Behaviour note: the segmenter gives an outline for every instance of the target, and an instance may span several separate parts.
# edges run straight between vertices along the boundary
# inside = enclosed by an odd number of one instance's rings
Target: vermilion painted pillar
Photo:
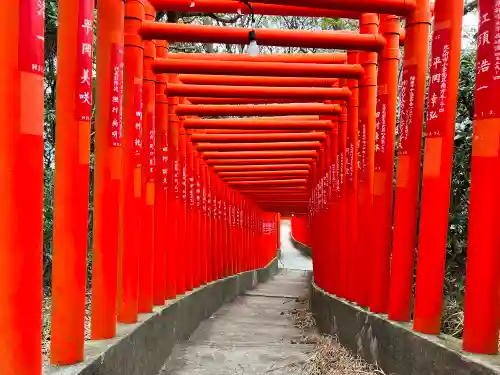
[[[5,125],[0,126],[0,193],[3,200],[0,212],[0,256],[2,260],[0,264],[0,373],[7,375],[26,375],[41,374],[42,365],[41,342],[42,319],[41,314],[42,299],[43,197],[43,179],[44,71],[44,10],[39,2],[32,0],[16,0],[0,4],[0,27],[11,48],[0,48],[0,122]]]
[[[206,200],[206,206],[205,210],[206,214],[206,228],[206,241],[207,267],[207,282],[213,282],[213,265],[212,230],[213,225],[212,220],[212,212],[211,189],[211,171],[207,168],[205,170],[205,176],[206,188],[205,192]]]
[[[186,290],[190,292],[193,288],[194,276],[194,269],[192,245],[192,236],[188,235],[190,228],[192,216],[190,206],[190,198],[191,186],[190,179],[192,175],[192,155],[189,150],[188,145],[189,143],[187,133],[183,126],[185,116],[179,116],[179,150],[181,157],[181,184],[182,188],[181,229],[180,234],[182,242],[179,245],[179,249],[184,255],[184,265],[186,285]],[[178,75],[173,75],[171,83],[175,84],[179,83]],[[179,105],[183,105],[187,102],[184,97],[179,97]]]
[[[230,276],[231,261],[230,254],[228,224],[228,210],[227,212],[228,204],[228,188],[226,184],[221,181],[223,197],[222,203],[223,221],[224,222],[223,229],[223,244],[225,252],[225,261],[226,265],[225,270],[225,276]]]
[[[239,269],[240,273],[245,271],[244,266],[244,246],[243,248],[244,243],[243,222],[243,200],[242,196],[239,194],[237,195],[238,215],[238,220],[239,244],[238,248],[239,254]]]
[[[229,238],[231,250],[231,266],[233,275],[238,273],[238,259],[237,254],[238,248],[237,239],[236,216],[236,208],[235,197],[236,193],[233,189],[229,188],[229,200],[230,230]]]
[[[415,250],[418,195],[420,179],[422,130],[427,68],[429,31],[430,27],[429,0],[417,0],[417,10],[408,16],[406,20],[406,35],[402,83],[400,89],[400,111],[395,205],[394,212],[394,222],[389,303],[389,319],[406,322],[410,319],[414,270],[414,256]]]
[[[252,239],[251,218],[251,202],[247,198],[246,203],[246,225],[247,239],[246,243],[247,255],[247,270],[251,270],[252,266],[252,250],[251,245]]]
[[[177,129],[173,122],[176,117],[175,112],[175,107],[178,103],[176,98],[167,96],[167,109],[168,113],[167,132],[167,211],[166,215],[167,227],[166,233],[167,251],[167,296],[173,295],[174,298],[178,293],[180,273],[179,264],[179,255],[177,249],[177,237],[176,239],[177,224],[176,213],[177,207],[178,185],[176,168],[178,168],[177,157]],[[175,281],[169,288],[168,279]],[[167,74],[167,84],[170,78]]]
[[[347,263],[348,279],[347,298],[352,301],[356,301],[358,294],[358,285],[361,281],[358,256],[358,213],[357,209],[358,205],[358,117],[359,97],[358,80],[348,80],[347,82],[352,94],[348,104],[348,118],[346,140],[346,209],[347,213],[346,220],[347,233],[346,245],[349,250]],[[359,53],[354,51],[348,51],[348,61],[352,64],[358,63],[359,57]]]
[[[227,248],[226,244],[225,217],[224,203],[225,197],[225,191],[223,182],[218,178],[218,191],[219,193],[218,208],[220,224],[219,237],[220,241],[221,263],[221,275],[220,273],[221,278],[227,276],[228,264]]]
[[[235,254],[235,239],[233,234],[234,230],[233,224],[234,218],[233,206],[234,192],[231,188],[227,187],[226,193],[226,197],[227,223],[227,242],[229,250],[229,275],[233,275],[236,273],[235,260],[236,259]]]
[[[153,288],[154,246],[155,174],[156,164],[155,151],[155,94],[156,76],[152,70],[152,65],[156,56],[156,51],[154,41],[143,41],[144,54],[143,67],[144,65],[143,88],[143,107],[142,116],[143,120],[142,143],[141,202],[140,246],[139,257],[139,287],[138,310],[141,313],[148,313],[152,311],[153,301]],[[155,11],[148,2],[145,5],[145,19],[151,21],[155,19]]]
[[[250,250],[250,243],[251,239],[250,230],[250,202],[247,198],[244,201],[244,220],[243,220],[245,231],[245,251],[246,265],[246,269],[247,271],[251,269],[252,268]],[[276,242],[275,241],[274,246],[276,246]],[[276,223],[276,217],[275,219],[275,225]],[[276,237],[273,238],[276,240]]]
[[[235,224],[235,234],[236,266],[236,273],[240,273],[242,269],[241,266],[241,242],[240,219],[240,213],[239,200],[240,202],[239,194],[236,190],[234,193],[234,200],[235,220],[234,218]]]
[[[224,187],[222,182],[218,177],[217,180],[218,198],[217,205],[219,225],[218,236],[219,245],[220,265],[220,270],[219,277],[222,278],[226,276],[227,268],[227,249],[225,245],[225,226],[223,205],[224,199]]]
[[[251,214],[252,240],[251,242],[250,249],[252,256],[252,269],[256,269],[258,264],[257,261],[260,250],[258,246],[257,235],[256,217],[256,213],[254,205],[252,203]]]
[[[311,231],[312,235],[311,245],[313,256],[312,263],[313,261],[314,276],[314,280],[317,285],[323,287],[322,280],[323,276],[322,269],[322,265],[321,258],[322,260],[322,255],[318,246],[318,242],[316,220],[316,181],[317,167],[316,162],[313,162],[311,169],[311,174],[309,179],[307,188],[309,192],[310,196],[309,203],[309,218],[311,227]]]
[[[372,278],[370,265],[372,261],[373,231],[372,226],[375,219],[372,215],[375,147],[376,107],[377,83],[377,54],[372,52],[360,52],[360,62],[366,71],[359,83],[359,155],[359,159],[358,214],[358,245],[360,276],[365,281],[359,284],[358,303],[365,308],[369,305],[370,289]],[[370,13],[361,15],[360,24],[360,33],[378,34],[378,15]]]
[[[314,281],[319,287],[324,288],[322,281],[322,261],[321,263],[322,255],[317,246],[317,236],[316,219],[315,200],[316,194],[315,190],[316,170],[316,163],[313,163],[311,171],[311,175],[308,184],[308,189],[310,193],[309,204],[309,212],[308,218],[310,223],[311,231],[311,237],[312,259],[314,275]]]
[[[216,176],[211,172],[210,179],[210,187],[211,191],[210,195],[211,201],[212,226],[211,230],[212,238],[211,244],[212,250],[212,264],[213,280],[218,280],[220,272],[220,261],[219,246],[218,229],[219,225],[218,221],[217,200],[218,199],[217,192],[217,185]]]
[[[234,221],[234,210],[233,212],[234,207],[233,205],[234,193],[232,189],[228,188],[228,196],[227,194],[228,200],[227,205],[228,215],[228,242],[230,258],[230,275],[234,275],[236,273],[235,266],[235,244]]]
[[[221,270],[220,238],[219,236],[220,226],[220,221],[218,207],[218,201],[219,197],[218,192],[218,181],[216,175],[212,174],[211,178],[212,194],[212,204],[213,224],[212,235],[213,243],[212,241],[213,251],[213,259],[214,263],[213,267],[214,273],[214,280],[218,280],[220,278]]]
[[[188,290],[192,290],[195,285],[196,262],[194,254],[194,245],[195,247],[194,238],[194,210],[193,212],[194,204],[193,177],[193,168],[194,164],[193,157],[193,151],[188,140],[187,134],[184,136],[186,147],[186,176],[185,180],[186,198],[185,204],[186,208],[185,244],[185,250],[187,254],[187,266],[188,278],[187,280]]]
[[[240,200],[238,191],[234,191],[234,210],[235,220],[234,218],[235,226],[235,239],[236,261],[236,273],[241,273],[241,249],[240,226],[240,215],[239,202]]]
[[[52,276],[51,363],[59,365],[72,364],[82,360],[84,356],[84,329],[86,294],[88,227],[88,205],[90,142],[90,123],[92,115],[92,73],[94,2],[90,0],[61,0],[59,5],[58,52],[58,73],[56,103],[56,166],[54,186],[54,234]]]
[[[201,192],[201,170],[200,159],[197,153],[193,151],[194,153],[194,174],[195,178],[194,183],[195,198],[194,196],[195,214],[195,224],[196,228],[195,239],[195,251],[197,270],[197,276],[195,284],[196,287],[199,287],[204,284],[203,279],[203,255],[202,236],[203,232],[202,223]]]
[[[193,274],[193,288],[196,288],[200,286],[200,260],[198,238],[199,234],[198,213],[196,198],[196,193],[198,174],[196,163],[196,156],[195,151],[190,142],[188,144],[188,151],[191,156],[191,175],[189,179],[190,188],[189,197],[189,206],[191,213],[191,219],[190,226],[187,233],[188,237],[191,237],[191,251]]]
[[[118,290],[118,321],[122,323],[133,323],[137,322],[138,304],[138,268],[140,236],[141,179],[142,119],[143,60],[142,40],[139,34],[144,14],[144,5],[142,0],[126,1],[125,10],[124,87],[123,112],[123,150],[121,196],[120,218],[121,232],[119,263]]]
[[[321,255],[321,260],[320,264],[323,270],[333,270],[337,264],[331,262],[331,257],[332,253],[335,249],[331,249],[326,246],[324,240],[324,232],[328,229],[329,221],[325,220],[324,203],[322,191],[323,187],[323,181],[325,174],[325,151],[323,145],[319,151],[319,155],[317,161],[316,172],[314,178],[314,194],[316,202],[315,212],[316,210],[315,219],[316,235],[316,246],[317,250]],[[334,284],[335,273],[322,271],[323,278],[323,282],[326,287],[329,287]],[[329,230],[334,230],[334,227]]]
[[[242,265],[242,271],[244,272],[248,270],[247,265],[246,243],[246,230],[245,225],[246,227],[245,208],[245,201],[244,197],[241,197],[241,212],[240,210],[241,218],[241,237],[242,241],[241,245]]]
[[[225,231],[224,208],[224,187],[223,182],[219,179],[217,179],[217,186],[219,197],[217,201],[217,209],[219,216],[219,240],[220,262],[221,267],[220,272],[220,278],[226,277],[227,271],[227,251],[225,237]]]
[[[242,210],[243,208],[242,214],[243,212],[243,221],[242,219],[244,238],[243,248],[245,267],[245,271],[248,271],[250,269],[249,254],[249,245],[248,247],[249,239],[249,233],[248,226],[249,228],[248,209],[248,200],[244,197],[242,204],[243,202]],[[275,241],[274,246],[276,246],[276,238],[275,236]]]
[[[220,241],[218,234],[219,230],[219,218],[217,206],[218,195],[217,186],[217,179],[214,173],[210,176],[211,186],[211,203],[213,225],[212,228],[212,241],[213,263],[213,276],[214,280],[218,280],[220,272],[220,255],[219,251]]]
[[[336,128],[332,130],[330,143],[331,149],[331,167],[329,171],[331,175],[330,179],[332,186],[332,202],[330,214],[327,220],[328,225],[324,230],[331,233],[331,239],[325,247],[323,251],[325,255],[327,264],[329,265],[325,271],[329,279],[327,291],[336,295],[339,293],[340,275],[341,271],[340,256],[340,244],[339,223],[340,219],[339,212],[340,185],[339,180],[339,131],[340,123],[338,122]]]
[[[227,196],[226,185],[220,180],[221,195],[222,199],[221,200],[221,210],[222,228],[221,235],[222,241],[223,261],[224,265],[223,272],[223,276],[229,276],[229,264],[230,266],[229,251],[227,237],[227,214],[226,210],[227,202],[226,203]]]
[[[187,146],[187,139],[184,128],[180,127],[179,130],[179,146],[180,168],[181,173],[180,178],[181,200],[180,209],[178,213],[179,227],[179,234],[178,251],[182,259],[184,274],[185,285],[186,291],[191,291],[193,288],[193,276],[191,239],[187,233],[190,214],[188,217],[189,205],[189,177],[191,173],[191,158],[188,153]]]
[[[420,332],[431,334],[440,334],[444,282],[451,178],[453,163],[453,151],[461,49],[463,8],[463,1],[457,1],[452,5],[445,1],[439,0],[435,4],[434,23],[432,41],[432,53],[430,71],[430,85],[428,95],[427,119],[419,231],[417,273],[414,316],[414,329]]]
[[[210,260],[211,268],[211,280],[213,281],[217,279],[218,266],[217,265],[217,251],[216,253],[217,245],[217,233],[216,212],[215,208],[216,202],[215,191],[215,179],[214,174],[212,170],[210,170],[209,175],[209,194],[208,207],[209,211],[210,223],[210,244],[209,242],[210,250],[209,252],[211,261]]]
[[[262,220],[261,211],[259,207],[255,207],[255,220],[256,242],[257,253],[256,262],[256,268],[262,268],[264,264],[267,264],[267,259],[268,255],[266,252],[265,246],[263,242],[262,231]]]
[[[182,164],[182,157],[180,151],[180,143],[179,120],[175,113],[175,109],[178,104],[178,98],[174,98],[168,97],[169,125],[169,165],[172,165],[172,181],[173,190],[168,192],[171,193],[172,204],[168,205],[168,216],[169,228],[171,232],[172,251],[174,252],[176,261],[176,295],[184,294],[186,290],[185,261],[185,251],[183,241],[183,211]]]
[[[97,7],[97,17],[101,26],[97,29],[97,72],[94,165],[94,198],[92,270],[91,338],[96,340],[113,338],[116,333],[118,257],[119,239],[119,215],[121,163],[123,82],[123,51],[124,3],[120,0],[106,2],[98,2]]]
[[[194,217],[193,224],[194,228],[193,239],[194,240],[193,247],[196,268],[194,278],[194,287],[198,288],[201,284],[201,262],[200,241],[199,237],[201,232],[200,224],[199,205],[199,198],[198,194],[199,188],[199,174],[200,174],[198,157],[194,147],[192,147],[193,157],[193,205]]]
[[[250,199],[248,199],[247,202],[246,216],[247,220],[247,230],[248,236],[247,243],[248,265],[249,270],[253,269],[253,265],[254,255],[255,250],[253,247],[253,207],[252,203]],[[275,214],[275,222],[277,223],[279,218]],[[275,240],[276,240],[277,236],[277,232],[276,234]],[[277,246],[275,241],[275,246]]]
[[[251,266],[250,261],[250,252],[249,243],[250,239],[249,222],[249,201],[246,199],[244,199],[243,204],[243,216],[244,238],[244,243],[245,265],[245,269],[246,271],[250,270]],[[275,245],[276,247],[276,242]]]
[[[334,211],[332,206],[333,188],[333,176],[332,174],[333,160],[331,148],[331,134],[327,134],[324,144],[324,148],[321,161],[322,191],[319,197],[319,202],[321,205],[321,217],[317,220],[320,227],[319,232],[322,236],[321,240],[322,246],[321,253],[324,259],[322,262],[325,268],[331,270],[326,283],[330,282],[330,285],[333,285],[334,279],[333,271],[336,266],[332,261],[333,259],[332,255],[335,247],[330,245],[337,242],[332,241],[332,235],[336,229],[333,225],[333,217]]]
[[[313,167],[312,182],[313,210],[313,216],[312,218],[314,230],[314,237],[313,254],[315,250],[318,255],[317,261],[318,273],[318,284],[330,292],[333,281],[333,272],[328,274],[327,270],[331,267],[333,268],[336,264],[332,263],[334,249],[329,249],[326,252],[322,242],[322,225],[324,225],[321,220],[322,216],[321,207],[321,200],[319,188],[319,181],[321,177],[323,167],[322,163],[321,152]],[[273,224],[273,230],[275,227]]]
[[[207,227],[206,204],[206,179],[205,175],[206,171],[206,164],[201,155],[198,155],[199,171],[199,203],[200,201],[199,211],[200,229],[199,240],[200,252],[201,256],[200,263],[201,270],[200,279],[201,285],[207,284],[207,264],[208,260],[207,255]]]
[[[200,157],[200,193],[201,207],[200,230],[201,263],[201,284],[204,285],[208,283],[208,248],[207,243],[209,239],[208,227],[207,206],[207,187],[206,183],[207,175],[207,167],[203,160]]]
[[[261,239],[262,255],[261,260],[260,267],[262,267],[270,261],[267,260],[271,258],[271,253],[267,245],[266,238],[266,228],[265,213],[261,210],[259,208],[260,218],[259,222]]]
[[[243,267],[244,271],[248,271],[249,270],[248,253],[248,232],[247,227],[248,223],[247,216],[247,201],[244,197],[242,200],[242,230],[243,242],[242,247],[243,251]]]
[[[234,267],[233,263],[234,261],[233,246],[232,229],[232,225],[231,200],[232,192],[230,188],[226,186],[226,199],[225,203],[226,217],[226,242],[228,249],[228,275],[230,276],[234,275]]]
[[[196,288],[198,267],[198,263],[199,259],[196,254],[197,245],[196,244],[197,228],[195,227],[196,223],[195,200],[195,158],[194,149],[186,134],[187,157],[188,163],[186,183],[187,183],[187,210],[186,233],[186,241],[190,259],[189,264],[191,276],[191,289]]]
[[[342,106],[342,112],[339,123],[338,132],[338,180],[337,184],[338,188],[338,228],[339,264],[339,286],[338,293],[339,297],[345,298],[347,294],[348,276],[347,268],[348,262],[348,255],[349,249],[347,246],[347,224],[346,219],[347,215],[346,186],[346,161],[347,131],[347,110],[345,102]]]
[[[489,354],[497,353],[499,300],[498,291],[499,259],[498,236],[498,222],[499,202],[498,187],[500,183],[499,169],[500,165],[499,148],[500,121],[497,101],[500,87],[496,78],[498,65],[496,61],[497,48],[500,42],[496,31],[500,25],[500,15],[497,11],[497,2],[489,0],[479,0],[479,20],[475,112],[475,120],[473,133],[472,148],[469,226],[466,278],[465,319],[463,349],[469,352]]]
[[[167,213],[168,191],[169,185],[168,176],[171,171],[168,164],[168,101],[164,91],[168,77],[163,74],[157,74],[156,79],[155,114],[155,157],[156,161],[155,176],[154,234],[153,293],[153,303],[156,305],[163,305],[166,299],[175,297],[175,271],[172,247],[172,243],[167,234],[169,229],[168,226]],[[167,53],[167,45],[165,41],[156,41],[156,55],[160,57],[165,57]]]
[[[377,218],[373,223],[373,280],[370,299],[370,310],[377,313],[386,313],[388,309],[389,294],[390,258],[392,231],[394,160],[396,117],[398,88],[398,72],[400,55],[399,44],[399,34],[400,30],[399,17],[390,15],[382,15],[380,31],[386,39],[387,45],[379,56],[377,108],[376,123],[375,164],[373,195],[373,211]]]
[[[248,211],[247,215],[248,219],[248,251],[249,265],[249,269],[252,270],[254,266],[254,258],[255,250],[253,247],[253,209],[251,201],[249,199],[248,204]],[[276,221],[277,219],[277,214],[276,216]]]

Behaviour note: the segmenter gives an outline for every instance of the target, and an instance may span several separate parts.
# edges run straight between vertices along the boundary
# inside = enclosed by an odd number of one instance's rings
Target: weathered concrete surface
[[[203,320],[212,315],[223,303],[232,301],[240,295],[254,288],[259,281],[267,281],[278,271],[276,258],[268,267],[255,271],[247,272],[211,283],[195,290],[169,302],[167,306],[156,307],[153,314],[140,314],[138,323],[130,325],[118,325],[116,338],[108,340],[85,342],[85,361],[76,365],[60,367],[47,367],[43,369],[43,374],[58,375],[156,375],[163,365],[177,342],[187,339]]]
[[[282,220],[280,224],[280,233],[281,249],[280,266],[287,269],[306,270],[312,270],[312,261],[310,257],[305,256],[299,249],[295,247],[291,239],[291,229],[289,220]]]
[[[299,241],[295,240],[291,234],[290,235],[290,240],[295,248],[296,248],[304,255],[310,258],[312,258],[312,248],[304,244]]]
[[[216,375],[243,374],[247,375],[262,374],[300,374],[302,365],[307,356],[312,351],[313,345],[291,343],[300,341],[301,331],[293,326],[289,319],[281,314],[296,306],[295,298],[308,294],[309,272],[293,271],[281,269],[272,281],[258,285],[255,289],[236,299],[233,303],[225,305],[212,316],[203,322],[188,341],[178,345],[160,373],[162,375],[185,375],[198,374]]]
[[[404,375],[486,375],[500,374],[500,360],[498,356],[479,356],[463,353],[460,349],[460,341],[445,335],[437,336],[424,335],[413,332],[411,324],[402,324],[389,321],[386,316],[374,314],[340,299],[335,298],[313,284],[311,300],[312,308],[320,332],[338,336],[340,343],[361,356],[369,363],[378,364],[387,374]]]

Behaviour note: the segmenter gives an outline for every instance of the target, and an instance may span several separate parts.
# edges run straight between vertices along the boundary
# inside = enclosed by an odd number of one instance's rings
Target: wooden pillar
[[[7,375],[26,375],[41,374],[42,367],[41,342],[42,318],[40,313],[42,304],[43,192],[43,157],[44,143],[43,136],[44,114],[44,10],[36,0],[14,0],[0,3],[0,26],[5,39],[12,48],[0,48],[0,120],[3,124],[0,128],[0,194],[3,200],[0,216],[0,301],[0,373]]]

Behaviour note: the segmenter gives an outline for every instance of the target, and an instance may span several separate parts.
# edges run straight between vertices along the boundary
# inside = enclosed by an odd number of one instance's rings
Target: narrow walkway
[[[169,375],[205,374],[210,375],[263,375],[300,374],[303,362],[312,350],[314,345],[304,344],[293,344],[301,339],[301,330],[295,327],[285,313],[292,308],[300,308],[295,298],[306,296],[308,292],[308,272],[304,271],[281,269],[274,279],[259,285],[255,289],[231,303],[225,305],[210,318],[202,322],[188,341],[178,344],[160,374]]]
[[[280,262],[280,266],[287,269],[304,270],[312,270],[312,260],[306,257],[297,249],[294,246],[290,239],[290,220],[282,220],[280,224],[281,257]]]

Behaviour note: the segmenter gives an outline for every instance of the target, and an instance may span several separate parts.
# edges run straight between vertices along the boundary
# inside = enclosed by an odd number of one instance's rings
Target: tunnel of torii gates
[[[88,211],[91,122],[95,118],[93,244],[91,338],[96,340],[114,337],[117,323],[135,323],[139,313],[151,312],[153,306],[217,279],[267,265],[277,254],[280,214],[306,220],[313,252],[314,280],[321,289],[397,321],[413,321],[414,331],[438,335],[440,328],[461,39],[462,1],[437,0],[432,11],[428,0],[360,0],[254,1],[248,6],[237,0],[112,0],[97,2],[97,64],[95,89],[96,115],[92,114],[94,0],[59,0],[55,186],[53,243],[51,363],[61,365],[76,363],[84,358],[84,323],[87,271]],[[16,0],[0,3],[0,26],[11,47],[0,51],[0,239],[0,374],[26,375],[41,373],[41,339],[44,118],[44,3],[38,0]],[[495,231],[499,197],[499,115],[495,99],[500,93],[497,79],[500,14],[493,0],[479,0],[478,64],[472,166],[463,350],[491,355],[497,352],[499,318],[499,249]],[[249,44],[249,28],[155,23],[155,11],[234,13],[359,19],[359,31],[329,31],[255,30],[257,45],[330,49],[337,53],[273,55],[168,53],[168,42]],[[400,44],[405,46],[402,79],[398,86]],[[418,240],[415,301],[412,309],[415,248]],[[425,138],[423,166],[421,173],[422,134]],[[395,112],[399,95],[400,116]],[[395,148],[398,158],[394,177]]]

